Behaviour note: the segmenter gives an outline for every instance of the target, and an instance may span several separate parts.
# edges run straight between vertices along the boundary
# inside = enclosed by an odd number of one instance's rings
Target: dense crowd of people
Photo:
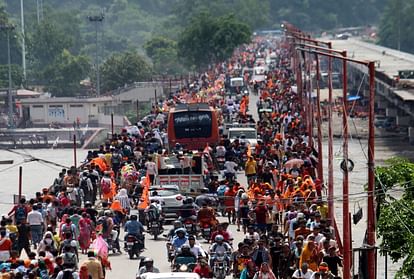
[[[294,79],[290,66],[289,52],[274,41],[258,37],[253,43],[239,48],[230,60],[212,67],[196,79],[187,82],[185,86],[154,105],[151,115],[141,120],[132,128],[124,129],[95,150],[89,151],[81,167],[62,169],[50,188],[45,188],[28,200],[22,198],[0,222],[0,269],[2,278],[59,278],[103,279],[111,268],[108,253],[112,251],[121,252],[120,233],[122,227],[126,235],[134,235],[141,239],[148,218],[162,218],[162,204],[149,200],[147,191],[149,186],[157,183],[157,177],[167,173],[165,157],[175,156],[181,165],[181,173],[186,174],[192,171],[191,155],[196,152],[203,155],[206,170],[203,188],[196,199],[186,197],[179,218],[168,233],[168,258],[175,267],[186,264],[203,278],[216,276],[215,262],[225,262],[226,275],[233,273],[234,278],[274,279],[301,278],[339,278],[342,261],[324,197],[322,184],[315,171],[319,158],[308,135],[297,94],[293,89]],[[169,149],[166,116],[169,109],[177,103],[206,102],[217,110],[222,132],[229,123],[254,124],[259,138],[255,147],[242,135],[236,139],[230,139],[224,132],[217,145],[194,151],[178,144]],[[230,95],[226,94],[229,78],[242,76],[250,91],[258,96],[256,113],[249,111],[249,94],[241,87]],[[147,272],[159,272],[151,258],[145,258],[138,270],[137,277]],[[243,70],[256,66],[266,66],[264,81],[255,81],[255,74]],[[207,240],[212,245],[206,250],[199,242],[202,228],[209,228],[211,232]],[[242,242],[234,243],[232,228],[244,232]],[[148,212],[145,220],[134,214],[136,208]],[[190,231],[184,227],[184,222],[189,219],[196,225]],[[224,165],[220,171],[218,158],[224,158]],[[228,222],[220,222],[219,214],[226,217]],[[80,253],[88,257],[80,262]]]

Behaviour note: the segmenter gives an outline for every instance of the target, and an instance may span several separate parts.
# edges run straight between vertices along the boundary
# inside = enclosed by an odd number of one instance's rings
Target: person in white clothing
[[[150,179],[151,185],[155,185],[154,184],[155,175],[157,175],[158,170],[156,165],[154,161],[153,163],[152,157],[149,157],[147,162],[145,164],[145,168],[146,166],[147,173]]]
[[[292,276],[293,279],[309,279],[312,277],[313,273],[313,271],[309,269],[308,270],[308,265],[307,263],[303,263],[301,267],[294,272]]]
[[[33,204],[32,211],[28,213],[27,218],[27,222],[30,226],[31,231],[32,243],[33,244],[35,249],[37,249],[37,245],[38,245],[42,238],[42,233],[44,220],[41,212],[38,211],[38,206]]]

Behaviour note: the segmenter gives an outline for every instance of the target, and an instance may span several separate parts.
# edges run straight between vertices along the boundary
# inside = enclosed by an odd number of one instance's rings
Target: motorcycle
[[[163,232],[162,225],[161,227],[161,222],[158,220],[153,220],[148,223],[149,230],[148,231],[150,234],[154,236],[154,240],[157,240],[159,235]]]
[[[143,247],[142,239],[141,238],[134,235],[128,235],[126,239],[126,250],[128,254],[130,259],[133,259],[135,254],[136,255],[138,259],[141,251]]]
[[[119,225],[115,225],[113,228],[113,230],[117,231],[117,238],[114,240],[110,234],[105,240],[107,242],[108,246],[108,251],[112,251],[114,253],[121,253],[121,251],[119,241],[120,228]]]
[[[211,256],[215,256],[213,262],[213,266],[212,271],[213,269],[213,274],[214,278],[220,279],[224,279],[226,277],[229,272],[229,268],[227,262],[227,257],[225,253],[223,252],[218,252],[215,254]]]
[[[193,257],[182,257],[178,256],[175,260],[175,263],[172,269],[173,272],[192,272],[196,264]]]

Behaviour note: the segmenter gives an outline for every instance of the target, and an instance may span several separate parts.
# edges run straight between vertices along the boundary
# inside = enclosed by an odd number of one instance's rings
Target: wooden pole
[[[73,149],[74,155],[73,153],[74,158],[73,156],[74,160],[74,165],[76,169],[77,165],[77,147],[76,138],[76,134],[74,134],[73,137]]]
[[[111,133],[113,139],[114,133],[114,115],[112,111],[111,116]]]
[[[18,188],[19,186],[18,191],[18,201],[19,203],[22,197],[22,166],[20,166],[19,169],[19,181]]]

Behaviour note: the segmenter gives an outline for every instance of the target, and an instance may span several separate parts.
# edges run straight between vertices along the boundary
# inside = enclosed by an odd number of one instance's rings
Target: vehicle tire
[[[130,250],[128,251],[129,259],[133,259],[134,258],[134,254],[132,250]]]

